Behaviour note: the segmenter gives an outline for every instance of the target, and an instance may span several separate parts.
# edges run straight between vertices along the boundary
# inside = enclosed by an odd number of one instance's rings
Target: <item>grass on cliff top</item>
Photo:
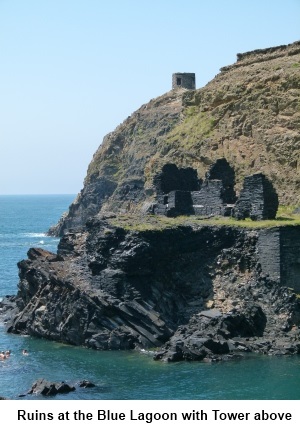
[[[293,214],[294,208],[290,206],[280,206],[275,220],[253,221],[249,219],[239,221],[229,217],[214,217],[207,219],[196,216],[181,216],[174,218],[170,218],[163,216],[149,215],[139,216],[127,214],[125,215],[120,215],[116,218],[111,220],[112,224],[123,228],[127,230],[141,231],[160,230],[182,226],[186,226],[219,225],[224,225],[256,229],[259,228],[266,228],[282,226],[291,226],[300,225],[300,214]]]

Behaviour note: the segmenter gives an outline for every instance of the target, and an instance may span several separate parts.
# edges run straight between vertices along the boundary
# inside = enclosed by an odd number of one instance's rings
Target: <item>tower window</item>
[[[182,79],[178,77],[177,78],[177,83],[176,81],[177,85],[182,85]]]

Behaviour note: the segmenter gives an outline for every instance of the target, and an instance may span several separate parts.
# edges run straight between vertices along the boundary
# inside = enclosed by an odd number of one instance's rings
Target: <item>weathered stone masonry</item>
[[[279,283],[293,289],[295,292],[300,293],[300,256],[299,252],[300,248],[300,231],[298,226],[285,226],[268,229],[263,229],[259,232],[258,241],[258,250],[259,260],[263,274],[268,275],[271,279],[281,282]]]
[[[244,185],[234,209],[234,214],[235,218],[240,219],[251,218],[252,220],[275,219],[278,206],[278,196],[272,184],[262,173],[247,176],[244,180]]]
[[[196,86],[195,79],[195,73],[174,73],[172,76],[172,89],[180,88],[184,88],[192,90],[194,90]]]
[[[178,169],[176,165],[172,164],[166,164],[160,173],[155,176],[153,182],[156,189],[156,202],[153,207],[153,213],[159,215],[165,215],[169,217],[174,217],[182,215],[217,216],[233,216],[238,219],[252,218],[252,220],[275,219],[278,206],[278,196],[271,182],[261,173],[246,177],[244,181],[244,186],[238,199],[237,198],[234,190],[235,180],[235,172],[225,158],[216,161],[210,168],[205,177],[205,180],[198,179],[196,170],[189,168]]]

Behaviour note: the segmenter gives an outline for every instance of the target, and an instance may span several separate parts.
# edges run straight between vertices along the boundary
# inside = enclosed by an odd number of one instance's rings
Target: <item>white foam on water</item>
[[[21,236],[26,237],[46,237],[46,234],[44,233],[21,233]]]

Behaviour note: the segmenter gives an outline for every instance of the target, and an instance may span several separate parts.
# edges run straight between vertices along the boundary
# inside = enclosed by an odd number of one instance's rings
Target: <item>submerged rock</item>
[[[78,383],[79,387],[84,388],[92,388],[96,386],[95,384],[90,381],[86,380],[83,380]]]

